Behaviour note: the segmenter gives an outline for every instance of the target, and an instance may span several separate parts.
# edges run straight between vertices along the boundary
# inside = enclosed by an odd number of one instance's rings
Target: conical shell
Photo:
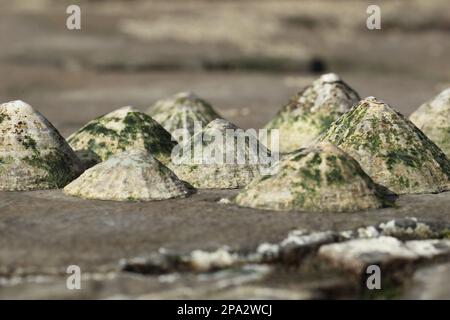
[[[244,131],[228,121],[221,119],[216,119],[210,123],[200,132],[184,143],[179,145],[180,151],[184,150],[177,164],[172,163],[168,166],[177,174],[179,178],[189,183],[197,188],[217,188],[222,189],[242,187],[246,185],[255,177],[259,175],[258,151],[253,148],[254,144],[251,144],[246,138],[245,143],[238,144],[236,139],[234,139],[234,134],[239,130]],[[254,142],[259,146],[261,152],[270,152],[262,145],[255,138]],[[205,152],[210,148],[216,150],[213,155],[214,158],[209,157],[210,153]],[[248,160],[239,162],[239,156]],[[216,161],[216,159],[222,159],[222,162]],[[227,159],[227,151],[231,151],[230,152]],[[254,159],[253,163],[248,159]]]
[[[447,190],[450,185],[450,162],[443,152],[410,121],[385,103],[373,97],[364,99],[350,111],[333,123],[319,140],[329,141],[336,145],[357,160],[366,173],[377,183],[399,194],[410,193],[432,193]]]
[[[410,120],[446,153],[447,156],[450,156],[450,88],[449,88],[438,95],[430,101],[422,105],[410,116]]]
[[[143,201],[160,200],[179,197],[186,197],[190,192],[189,187],[183,182],[179,180],[175,174],[152,156],[145,149],[133,149],[115,155],[87,170],[78,178],[64,188],[64,192],[69,195],[76,196],[87,199],[109,200],[122,201]]]
[[[170,160],[171,152],[176,143],[165,129],[148,115],[139,111],[131,106],[123,107],[89,122],[83,127],[68,138],[68,142],[74,150],[80,153],[85,161],[86,166],[95,162],[95,155],[103,161],[115,154],[128,150],[136,148],[144,148],[160,161],[166,163]]]
[[[338,75],[331,73],[323,75],[318,79],[291,98],[291,101],[281,109],[275,117],[264,127],[269,130],[274,129],[279,129],[279,152],[285,153],[293,151],[308,145],[324,131],[339,117],[360,100],[359,95],[344,82],[341,79]],[[270,144],[270,137],[268,146],[274,151],[277,151],[275,147]]]
[[[205,126],[209,123],[217,118],[221,118],[214,110],[209,103],[190,92],[181,92],[169,98],[157,101],[153,106],[149,108],[148,113],[151,117],[159,123],[168,131],[176,136],[175,132],[180,129],[184,129],[188,131],[190,136],[194,135],[195,123],[198,122],[201,127]]]
[[[0,104],[0,190],[31,190],[61,188],[78,176],[81,172],[81,164],[74,152],[59,133],[47,119],[29,105],[21,101],[14,101]]]
[[[255,208],[277,210],[294,210],[324,212],[337,212],[362,210],[381,207],[390,203],[381,189],[364,172],[356,161],[332,144],[325,142],[295,151],[280,161],[277,174],[262,176],[251,183],[236,197],[235,201],[238,205]]]

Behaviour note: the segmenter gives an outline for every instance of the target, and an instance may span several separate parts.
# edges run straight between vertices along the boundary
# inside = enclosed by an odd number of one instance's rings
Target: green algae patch
[[[165,129],[176,137],[176,132],[179,130],[186,130],[190,137],[194,134],[196,122],[202,128],[212,121],[220,117],[210,104],[193,93],[189,92],[182,92],[168,98],[159,100],[152,106],[148,109],[147,113],[155,120],[162,125]]]
[[[241,206],[262,209],[285,211],[283,210],[294,210],[320,212],[332,212],[353,211],[377,208],[394,204],[384,189],[375,184],[354,159],[330,143],[324,142],[294,152],[280,161],[277,172],[272,175],[263,176],[254,180],[235,198],[235,203]]]
[[[385,103],[372,97],[364,99],[332,124],[330,128],[320,137],[320,141],[328,141],[334,144],[346,152],[359,162],[364,171],[377,183],[399,194],[412,193],[433,193],[448,190],[450,183],[450,161],[438,146],[434,143],[408,119]]]
[[[416,111],[411,114],[410,119],[413,123],[444,151],[447,156],[450,156],[450,88],[440,93],[436,97],[420,106]]]
[[[173,198],[185,197],[193,192],[192,188],[179,180],[175,174],[156,159],[145,149],[131,149],[110,157],[109,159],[94,166],[88,169],[79,177],[64,188],[66,194],[87,199],[91,199],[121,201],[146,201],[161,200]]]
[[[279,129],[279,151],[283,153],[287,153],[308,145],[312,142],[338,118],[360,100],[357,93],[352,89],[335,74],[325,74],[291,98],[290,102],[282,108],[274,118],[264,127],[269,130],[274,129]],[[278,151],[272,147],[273,151]]]
[[[162,162],[166,163],[170,160],[171,152],[176,143],[165,129],[148,115],[137,110],[131,107],[123,107],[91,121],[68,138],[68,142],[72,147],[81,157],[86,167],[92,166],[96,159],[103,161],[115,154],[128,150],[136,148],[144,148]]]
[[[19,190],[33,190],[62,188],[78,176],[82,171],[81,163],[73,151],[60,134],[47,119],[29,105],[21,101],[13,101],[0,105],[0,113],[1,117],[0,128],[2,135],[0,139],[0,190],[12,191]]]

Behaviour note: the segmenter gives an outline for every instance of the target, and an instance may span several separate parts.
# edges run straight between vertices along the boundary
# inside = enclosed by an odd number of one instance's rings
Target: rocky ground
[[[191,90],[208,99],[224,117],[245,128],[258,128],[265,124],[296,91],[323,72],[336,71],[362,96],[375,95],[408,115],[422,103],[450,85],[448,57],[449,51],[450,13],[448,1],[394,1],[382,5],[382,31],[370,31],[365,28],[367,1],[82,1],[82,31],[70,31],[65,28],[65,4],[61,1],[42,0],[19,2],[0,0],[0,101],[22,99],[41,111],[66,137],[92,118],[125,105],[133,105],[144,110],[156,100],[179,91]],[[261,211],[236,207],[218,200],[231,198],[237,191],[201,191],[187,199],[142,203],[116,203],[104,201],[87,201],[66,196],[59,190],[0,193],[0,298],[264,298],[287,299],[342,298],[450,298],[448,275],[450,268],[450,193],[401,196],[395,208],[340,214]],[[366,265],[381,264],[382,290],[369,290],[365,287]],[[66,290],[66,267],[72,264],[80,266],[82,271],[82,290]]]

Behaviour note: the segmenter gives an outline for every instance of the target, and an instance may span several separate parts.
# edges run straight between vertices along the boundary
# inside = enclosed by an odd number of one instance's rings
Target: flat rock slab
[[[164,201],[133,203],[102,201],[89,201],[65,195],[59,190],[28,192],[0,192],[0,275],[21,274],[49,274],[65,272],[68,265],[75,264],[89,272],[116,270],[120,259],[126,259],[148,255],[162,248],[178,253],[188,253],[194,250],[214,250],[227,245],[232,251],[254,251],[261,243],[278,243],[288,236],[289,231],[297,229],[312,231],[340,231],[351,230],[409,216],[432,221],[442,225],[450,223],[450,193],[431,195],[413,195],[401,197],[396,208],[351,213],[327,214],[300,212],[277,212],[256,210],[218,203],[220,199],[235,196],[236,190],[201,191],[189,198]]]

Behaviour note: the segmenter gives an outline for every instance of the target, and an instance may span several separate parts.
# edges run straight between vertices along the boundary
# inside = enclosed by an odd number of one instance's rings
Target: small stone
[[[450,156],[450,88],[442,92],[430,101],[427,102],[422,105],[410,116],[410,120],[446,153],[447,156]]]
[[[330,128],[321,136],[320,141],[328,141],[336,145],[358,161],[365,172],[377,183],[398,194],[413,193],[434,193],[448,190],[450,183],[450,162],[443,152],[410,121],[385,103],[373,97],[367,97],[332,124]]]
[[[216,269],[220,269],[227,268],[238,262],[240,260],[237,254],[230,253],[229,249],[224,247],[225,248],[220,248],[215,251],[211,252],[204,251],[200,250],[195,250],[191,252],[189,261],[191,266],[192,270],[199,272],[203,272],[212,270]]]
[[[404,240],[415,239],[427,239],[431,238],[435,236],[442,236],[439,232],[441,230],[434,230],[428,225],[422,222],[417,221],[417,219],[412,217],[413,218],[403,218],[392,220],[379,224],[379,228],[382,234],[386,236],[390,236]],[[444,224],[441,225],[444,226]]]
[[[69,195],[76,196],[87,199],[111,200],[120,201],[145,201],[160,200],[187,196],[191,190],[181,181],[177,178],[175,174],[143,149],[138,150],[129,150],[111,157],[107,160],[98,164],[87,170],[78,178],[64,188],[64,192]]]
[[[212,121],[218,118],[221,118],[215,111],[210,104],[193,93],[191,92],[181,92],[169,98],[157,101],[153,106],[148,109],[147,113],[155,120],[163,126],[166,130],[172,134],[175,134],[176,130],[183,129],[187,130],[191,137],[194,133],[195,125],[196,121],[201,127],[205,126]]]
[[[258,164],[259,158],[258,152],[265,153],[269,151],[255,139],[257,148],[253,148],[248,138],[244,143],[238,143],[236,139],[237,130],[244,131],[228,121],[221,119],[216,119],[207,125],[204,130],[196,134],[190,139],[184,143],[179,145],[179,151],[183,151],[176,163],[169,164],[170,168],[176,173],[179,178],[187,182],[197,188],[210,189],[208,188],[229,189],[244,187],[259,174],[260,165]],[[239,159],[244,160],[241,164]]]
[[[236,197],[235,202],[241,206],[264,209],[279,210],[325,211],[334,212],[362,210],[381,207],[390,204],[382,190],[366,175],[357,162],[341,150],[329,143],[321,143],[300,150],[291,154],[280,161],[278,172],[273,175],[268,175],[260,177],[254,181]]]
[[[0,189],[5,191],[50,189],[61,188],[77,177],[82,171],[81,163],[73,151],[60,134],[47,119],[25,102],[21,101],[12,101],[0,105]]]
[[[232,203],[230,199],[226,198],[222,198],[217,202],[220,204],[230,204]]]
[[[279,129],[279,151],[283,153],[290,152],[306,146],[315,140],[334,121],[358,102],[360,98],[356,92],[352,89],[335,74],[332,73],[323,75],[318,79],[291,98],[291,101],[279,111],[275,118],[270,121],[265,127],[267,129]],[[274,147],[270,145],[270,137],[267,145],[274,151],[278,151]]]
[[[136,148],[144,148],[148,151],[156,158],[165,164],[170,160],[171,152],[176,143],[165,129],[148,115],[132,107],[127,106],[114,111],[89,122],[83,127],[68,138],[69,143],[73,149],[81,154],[91,154],[87,159],[83,157],[81,158],[88,161],[84,166],[89,166],[95,157],[95,155],[103,161],[115,154],[128,150]]]
[[[421,257],[427,258],[431,258],[437,256],[445,254],[450,253],[450,240],[444,239],[428,239],[426,240],[415,240],[407,241],[406,244],[407,247]]]
[[[324,259],[330,261],[334,266],[351,271],[357,274],[363,273],[368,265],[386,265],[393,261],[399,260],[406,261],[413,261],[419,256],[409,249],[400,241],[394,238],[382,236],[378,238],[349,240],[345,242],[324,245],[319,250],[319,256]]]
[[[392,237],[382,236],[377,238],[363,239],[355,239],[340,243],[335,243],[322,246],[319,250],[319,256],[330,261],[337,267],[343,268],[358,274],[363,273],[368,265],[381,265],[386,267],[391,264],[400,262],[405,263],[412,262],[419,259],[429,259],[450,253],[450,240],[431,239],[425,240],[416,240],[404,242]]]

